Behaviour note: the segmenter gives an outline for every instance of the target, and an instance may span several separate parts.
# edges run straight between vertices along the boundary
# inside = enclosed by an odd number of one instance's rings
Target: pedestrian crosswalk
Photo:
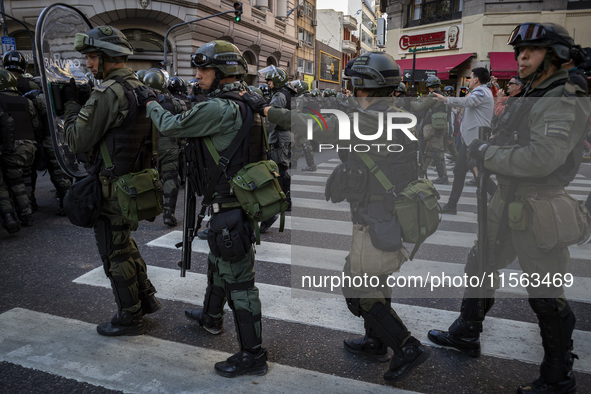
[[[388,393],[433,392],[426,388],[408,391],[342,374],[326,374],[304,365],[290,365],[273,362],[273,349],[270,349],[270,370],[266,376],[229,379],[218,377],[213,371],[213,364],[229,356],[226,352],[153,336],[106,339],[95,334],[95,325],[83,321],[21,308],[15,308],[0,314],[0,360],[114,390],[129,392],[204,392],[335,393]],[[278,225],[274,224],[269,233],[262,235],[261,245],[256,245],[256,259],[280,272],[291,272],[296,264],[302,269],[319,269],[341,272],[348,250],[334,246],[330,238],[345,239],[351,235],[352,224],[347,219],[348,203],[333,204],[324,200],[324,183],[339,160],[333,159],[318,165],[318,171],[305,175],[297,171],[292,175],[293,211],[286,219],[286,230],[293,240],[309,239],[317,241],[311,245],[293,245],[274,235]],[[281,282],[268,279],[256,282],[261,296],[263,318],[278,324],[291,323],[341,336],[345,333],[359,335],[364,333],[363,321],[350,314],[341,294],[304,294]],[[443,215],[441,228],[425,242],[424,248],[412,262],[407,262],[395,276],[421,275],[427,272],[444,272],[451,276],[462,276],[466,255],[475,240],[476,208],[475,187],[466,187],[459,203],[457,215]],[[538,325],[530,320],[498,315],[486,317],[482,339],[482,356],[502,362],[538,365],[543,355]],[[164,302],[177,302],[201,306],[207,279],[204,272],[191,271],[182,279],[173,261],[168,264],[150,264],[152,253],[177,250],[175,245],[182,240],[182,231],[172,230],[146,242],[140,247],[147,262],[149,276],[158,291],[157,296]],[[457,310],[448,310],[416,303],[411,299],[395,299],[392,305],[415,337],[434,348],[425,335],[431,328],[446,328],[458,315]],[[565,290],[568,297],[586,311],[591,311],[591,278],[585,266],[591,262],[591,245],[569,247],[571,258],[575,263],[573,285]],[[574,331],[575,352],[579,355],[573,369],[584,377],[583,382],[591,382],[591,332],[588,325]],[[97,267],[74,279],[72,285],[108,292],[110,287],[102,267]],[[567,189],[575,198],[584,200],[591,189],[591,179],[579,175]],[[492,381],[483,389],[478,382],[465,382],[468,392],[512,392],[515,388],[499,387]],[[193,254],[202,256],[208,252],[207,241],[194,239]],[[526,297],[525,290],[518,288],[507,288],[505,297]],[[452,185],[436,186],[441,194],[441,205],[447,200]],[[513,265],[502,271],[507,275],[521,272]],[[423,374],[430,373],[428,360],[418,371]],[[523,376],[514,386],[529,380],[532,376]],[[382,376],[383,368],[378,367],[375,374]],[[454,174],[448,171],[451,183]]]

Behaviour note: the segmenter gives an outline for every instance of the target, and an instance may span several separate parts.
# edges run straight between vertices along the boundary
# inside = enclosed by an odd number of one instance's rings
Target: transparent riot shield
[[[41,12],[36,25],[35,43],[44,92],[46,96],[47,112],[54,149],[60,166],[70,176],[78,178],[85,177],[87,173],[82,163],[77,160],[76,156],[67,145],[64,129],[64,102],[62,94],[63,86],[69,82],[71,78],[75,79],[77,84],[89,83],[89,78],[84,74],[87,73],[85,56],[74,50],[74,41],[76,33],[84,33],[93,28],[88,19],[79,10],[67,5],[58,3],[47,7]]]

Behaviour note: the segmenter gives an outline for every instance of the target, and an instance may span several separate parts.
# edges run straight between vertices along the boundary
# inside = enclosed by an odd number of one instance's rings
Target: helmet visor
[[[535,23],[525,23],[516,27],[512,32],[508,40],[507,45],[514,45],[521,41],[530,41],[545,38],[547,37],[547,33],[546,29],[543,25]]]
[[[259,74],[266,80],[271,80],[275,77],[280,75],[278,70],[274,65],[270,65],[270,66],[264,68],[258,71]]]

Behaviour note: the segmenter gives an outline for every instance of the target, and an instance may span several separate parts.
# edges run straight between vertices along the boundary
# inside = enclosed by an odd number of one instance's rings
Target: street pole
[[[2,20],[2,24],[3,28],[4,36],[8,36],[8,31],[7,26],[3,18]],[[0,10],[2,15],[5,16],[4,0],[0,0]]]
[[[411,90],[411,97],[414,97],[415,93],[415,78],[416,58],[416,47],[414,47],[410,50],[413,52],[413,61],[411,77],[412,81]]]
[[[225,14],[231,13],[235,13],[235,10],[230,10],[205,17],[185,22],[184,22],[174,25],[170,28],[167,31],[164,38],[164,50],[163,71],[167,71],[167,40],[169,33],[173,30],[177,28],[188,24],[197,22]]]

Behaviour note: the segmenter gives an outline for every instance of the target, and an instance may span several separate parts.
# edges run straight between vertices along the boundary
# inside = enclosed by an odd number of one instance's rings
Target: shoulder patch
[[[83,108],[79,111],[78,116],[78,118],[85,123],[88,122],[89,118],[89,114],[87,110],[84,108]]]
[[[96,86],[92,89],[99,91],[99,92],[103,92],[108,88],[113,85],[116,81],[114,80],[107,80],[109,81],[102,82],[101,85]]]
[[[191,110],[187,110],[183,112],[180,115],[180,122],[184,121],[189,115],[191,112]]]

